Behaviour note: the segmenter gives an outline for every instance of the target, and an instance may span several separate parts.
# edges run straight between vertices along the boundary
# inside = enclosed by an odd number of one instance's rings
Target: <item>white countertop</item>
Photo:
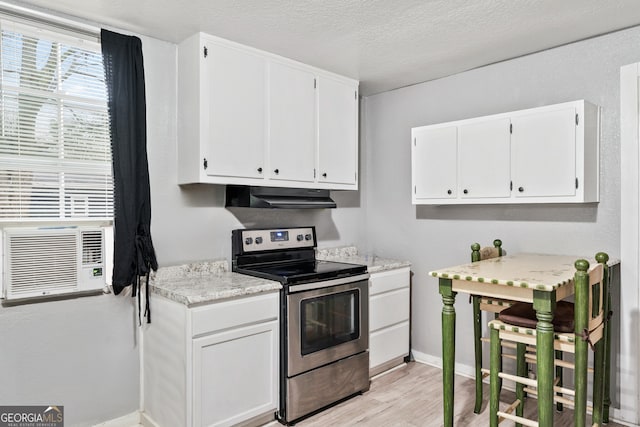
[[[228,271],[228,264],[226,260],[217,260],[191,263],[177,266],[161,267],[151,277],[150,288],[152,292],[179,303],[190,306],[208,303],[218,300],[252,295],[264,292],[277,291],[283,286],[278,282],[236,273]]]
[[[150,288],[153,293],[185,305],[190,306],[208,303],[218,300],[246,296],[260,293],[280,290],[283,286],[278,282],[237,273],[229,271],[227,260],[215,260],[198,262],[174,266],[162,267],[151,274]],[[370,255],[359,255],[356,248],[352,246],[318,249],[316,259],[355,264],[366,265],[369,273],[374,273],[402,268],[411,266],[410,262],[383,258]]]
[[[318,249],[316,255],[317,259],[322,260],[348,263],[366,265],[369,273],[374,273],[402,268],[410,267],[411,263],[407,261],[383,258],[373,255],[359,255],[356,247],[352,246],[342,246],[344,247]]]

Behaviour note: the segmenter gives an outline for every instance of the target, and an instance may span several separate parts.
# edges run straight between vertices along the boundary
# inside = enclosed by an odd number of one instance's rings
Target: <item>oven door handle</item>
[[[355,276],[351,276],[335,279],[317,282],[315,282],[297,285],[289,285],[289,293],[291,293],[303,291],[323,288],[336,286],[340,285],[369,279],[369,273],[364,274]]]

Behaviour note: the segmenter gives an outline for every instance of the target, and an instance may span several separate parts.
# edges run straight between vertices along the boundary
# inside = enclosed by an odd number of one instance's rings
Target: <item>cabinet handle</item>
[[[518,190],[520,192],[524,192],[524,187],[519,187]]]
[[[327,177],[327,173],[326,172],[322,174],[322,177],[325,178]]]
[[[274,172],[276,175],[279,174],[279,169],[275,169]]]
[[[258,173],[262,173],[263,172],[263,168],[262,167],[258,167],[257,170]]]
[[[466,189],[464,189],[463,192],[464,194],[468,194],[468,190]]]
[[[451,195],[452,194],[452,190],[449,189],[447,192],[448,195]]]

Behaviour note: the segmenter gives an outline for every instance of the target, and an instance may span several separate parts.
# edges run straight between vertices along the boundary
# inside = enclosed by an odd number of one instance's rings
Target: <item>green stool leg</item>
[[[517,363],[516,374],[517,376],[527,378],[527,364],[525,358],[526,348],[526,344],[521,343],[517,343],[517,348],[516,353]],[[521,402],[516,408],[516,415],[522,417],[524,413],[525,397],[524,384],[517,382],[516,385],[516,398]],[[516,427],[521,427],[522,424],[516,423]]]
[[[583,331],[588,330],[589,307],[589,277],[587,272],[590,264],[585,260],[579,260],[574,263],[577,270],[574,277],[575,295],[575,331],[576,335],[575,348],[575,358],[574,379],[575,389],[574,426],[584,426],[586,419],[587,383],[587,374],[588,344],[584,339],[580,338],[583,334]]]
[[[456,315],[454,306],[456,293],[452,291],[452,280],[439,278],[439,291],[442,297],[443,302],[442,317],[442,345],[443,367],[443,390],[444,424],[445,427],[453,427],[454,391],[454,386],[455,344],[455,325]]]
[[[558,378],[558,386],[561,387],[563,386],[563,369],[562,367],[558,365],[555,369],[556,378]],[[563,352],[556,349],[555,354],[555,358],[560,361],[563,360]],[[561,402],[557,402],[556,407],[557,411],[562,412],[563,410],[563,405]],[[562,396],[561,392],[557,393],[558,396]]]
[[[609,423],[609,408],[611,403],[610,394],[610,382],[611,360],[611,326],[610,317],[612,313],[611,298],[611,272],[606,263],[608,261],[608,257],[597,260],[603,264],[604,270],[604,289],[605,301],[604,312],[606,317],[604,333],[603,339],[605,344],[604,355],[604,382],[603,386],[604,390],[603,397],[603,423]]]
[[[605,344],[602,338],[595,346],[594,364],[593,383],[593,402],[592,425],[602,426],[603,410],[603,405],[604,361],[604,354]]]
[[[490,408],[490,427],[498,427],[498,417],[497,413],[498,411],[500,398],[499,373],[499,366],[501,358],[501,348],[498,330],[491,328],[490,331],[490,400],[489,404]]]
[[[483,396],[482,383],[482,352],[481,329],[481,321],[480,300],[479,296],[474,295],[472,298],[473,308],[474,330],[475,363],[475,400],[474,413],[480,414]]]

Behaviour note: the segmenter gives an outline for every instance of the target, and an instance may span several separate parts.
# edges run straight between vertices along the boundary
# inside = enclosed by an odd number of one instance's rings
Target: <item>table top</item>
[[[518,287],[546,291],[553,291],[571,282],[576,270],[574,265],[575,261],[583,257],[577,256],[521,253],[445,268],[429,272],[430,275],[436,277]],[[586,258],[592,266],[595,262],[594,258]]]

